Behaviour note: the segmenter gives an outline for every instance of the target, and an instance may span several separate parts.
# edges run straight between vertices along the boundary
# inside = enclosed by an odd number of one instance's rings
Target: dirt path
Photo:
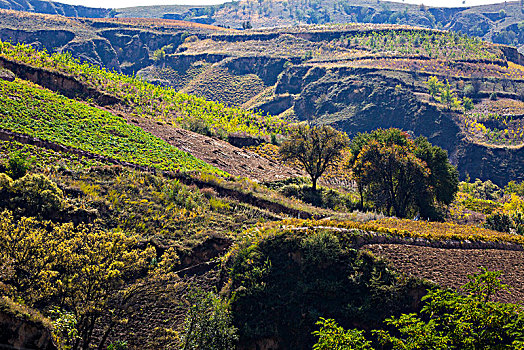
[[[383,258],[400,271],[414,276],[430,280],[444,287],[457,288],[468,281],[466,276],[479,271],[479,267],[485,267],[489,270],[503,270],[502,281],[512,287],[511,294],[503,292],[498,299],[507,302],[524,302],[524,251],[512,251],[488,249],[449,249],[391,244],[375,244],[371,245],[365,245],[361,248],[369,250],[374,254]]]
[[[165,124],[158,124],[153,120],[131,118],[127,117],[129,123],[136,125],[182,150],[232,175],[246,177],[260,181],[264,181],[284,179],[297,176],[304,176],[299,171],[265,158],[253,152],[233,146],[227,142],[215,138],[209,137]]]

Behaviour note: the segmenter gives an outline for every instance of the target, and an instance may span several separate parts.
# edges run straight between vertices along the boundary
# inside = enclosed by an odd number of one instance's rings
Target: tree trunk
[[[360,197],[360,209],[362,212],[364,208],[363,205],[363,186],[359,183],[357,183],[357,186]]]
[[[105,343],[107,340],[116,322],[113,320],[112,320],[109,326],[108,326],[101,339],[98,346],[98,350],[103,350],[104,348]]]

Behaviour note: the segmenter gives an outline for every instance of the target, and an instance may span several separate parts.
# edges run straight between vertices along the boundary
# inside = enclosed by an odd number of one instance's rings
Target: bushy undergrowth
[[[311,187],[310,181],[304,178],[296,178],[276,182],[266,183],[265,185],[277,191],[286,197],[292,197],[321,208],[331,209],[337,211],[352,211],[359,208],[359,201],[357,196],[334,189],[325,187],[320,187],[316,190],[312,190]]]
[[[0,173],[0,208],[7,208],[15,212],[17,216],[30,216],[42,219],[56,218],[60,213],[64,206],[64,201],[63,192],[59,189],[55,183],[45,176],[40,174],[28,174],[14,181],[10,177],[5,174]]]
[[[365,338],[362,332],[355,329],[346,331],[333,320],[319,319],[320,330],[314,332],[319,341],[313,346],[313,350],[340,350],[384,348],[397,350],[404,349],[524,349],[524,317],[521,306],[493,301],[493,297],[509,287],[500,282],[501,271],[493,272],[483,268],[480,273],[468,276],[469,282],[462,286],[459,291],[442,289],[432,289],[422,298],[424,305],[418,314],[412,313],[386,319],[384,328],[371,331],[369,337],[373,342]]]

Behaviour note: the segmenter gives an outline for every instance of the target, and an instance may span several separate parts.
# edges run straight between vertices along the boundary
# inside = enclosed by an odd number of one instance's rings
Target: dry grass
[[[134,26],[141,27],[162,29],[163,28],[181,28],[204,29],[216,31],[235,31],[237,30],[210,25],[193,22],[166,19],[154,18],[106,18],[100,19],[89,19],[95,22],[115,23]]]

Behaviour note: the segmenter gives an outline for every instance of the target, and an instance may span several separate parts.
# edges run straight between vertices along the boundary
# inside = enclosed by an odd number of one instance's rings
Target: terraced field
[[[208,69],[190,82],[181,90],[182,92],[203,97],[209,100],[221,102],[227,105],[239,106],[256,96],[266,88],[261,78],[255,74],[239,75],[232,74],[227,68],[219,67],[213,67]]]
[[[50,55],[42,51],[36,51],[30,46],[21,44],[15,45],[3,41],[0,45],[0,55],[8,59],[35,67],[58,72],[73,77],[82,83],[93,88],[115,96],[132,109],[131,113],[139,117],[154,119],[190,129],[205,127],[208,132],[224,137],[233,132],[244,132],[257,135],[283,131],[285,123],[277,118],[262,115],[239,108],[228,107],[221,103],[206,101],[205,99],[177,92],[173,89],[156,86],[132,77],[108,71],[87,63],[82,63],[74,58],[69,54],[54,54]]]
[[[0,127],[5,129],[35,137],[48,141],[101,155],[119,160],[163,170],[200,171],[223,174],[223,172],[145,132],[138,127],[130,125],[122,118],[80,102],[71,100],[47,90],[41,88],[31,83],[17,80],[13,82],[0,81],[1,96],[0,101]]]
[[[23,144],[15,141],[0,141],[0,159],[7,160],[10,155],[19,152],[29,158],[34,166],[44,171],[50,168],[61,168],[76,171],[89,169],[93,167],[100,166],[111,165],[100,160],[96,160],[70,153],[64,152],[60,152],[27,144]]]

